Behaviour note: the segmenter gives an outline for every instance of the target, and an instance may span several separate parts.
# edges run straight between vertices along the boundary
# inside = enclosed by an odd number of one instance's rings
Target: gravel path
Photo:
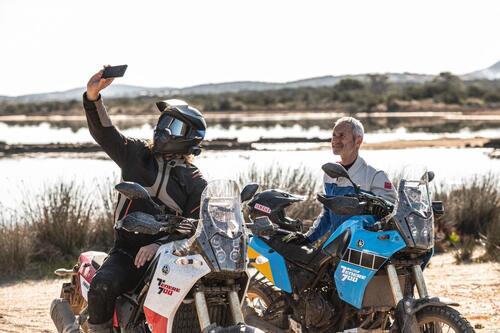
[[[500,333],[500,264],[489,263],[461,265],[454,265],[452,254],[437,255],[432,259],[431,267],[425,270],[429,290],[431,295],[438,295],[460,303],[461,307],[456,308],[476,327],[476,332],[495,332]],[[27,332],[34,333],[56,333],[49,315],[49,309],[51,300],[59,295],[60,287],[63,280],[42,280],[0,285],[0,333],[9,333]]]

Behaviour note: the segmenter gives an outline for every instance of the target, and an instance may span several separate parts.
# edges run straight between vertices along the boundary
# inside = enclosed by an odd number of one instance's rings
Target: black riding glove
[[[292,232],[283,237],[282,240],[285,243],[291,243],[299,245],[304,245],[308,243],[309,243],[309,241],[305,234],[298,232]]]

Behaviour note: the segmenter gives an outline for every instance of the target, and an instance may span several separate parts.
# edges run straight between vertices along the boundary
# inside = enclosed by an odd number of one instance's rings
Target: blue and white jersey
[[[362,191],[369,192],[379,196],[395,204],[397,203],[397,193],[393,185],[384,171],[375,169],[367,164],[359,155],[353,165],[349,168],[348,173],[353,182],[360,186]],[[306,234],[309,240],[313,242],[321,238],[328,232],[332,232],[336,229],[346,220],[351,216],[337,215],[330,210],[324,207],[322,214],[316,220],[313,225]],[[327,197],[356,193],[351,183],[345,178],[334,179],[325,174],[324,177],[324,190]]]

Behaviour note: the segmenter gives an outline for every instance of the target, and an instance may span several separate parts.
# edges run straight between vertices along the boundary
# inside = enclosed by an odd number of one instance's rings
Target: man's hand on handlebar
[[[299,245],[303,245],[309,243],[309,241],[305,234],[298,232],[291,232],[282,238],[282,241],[285,243],[291,243]]]

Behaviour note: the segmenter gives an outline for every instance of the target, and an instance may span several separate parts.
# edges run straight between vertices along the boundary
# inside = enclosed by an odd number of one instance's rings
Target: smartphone
[[[123,77],[128,66],[129,65],[120,65],[116,66],[112,66],[108,67],[105,68],[103,73],[102,78],[106,78]]]

